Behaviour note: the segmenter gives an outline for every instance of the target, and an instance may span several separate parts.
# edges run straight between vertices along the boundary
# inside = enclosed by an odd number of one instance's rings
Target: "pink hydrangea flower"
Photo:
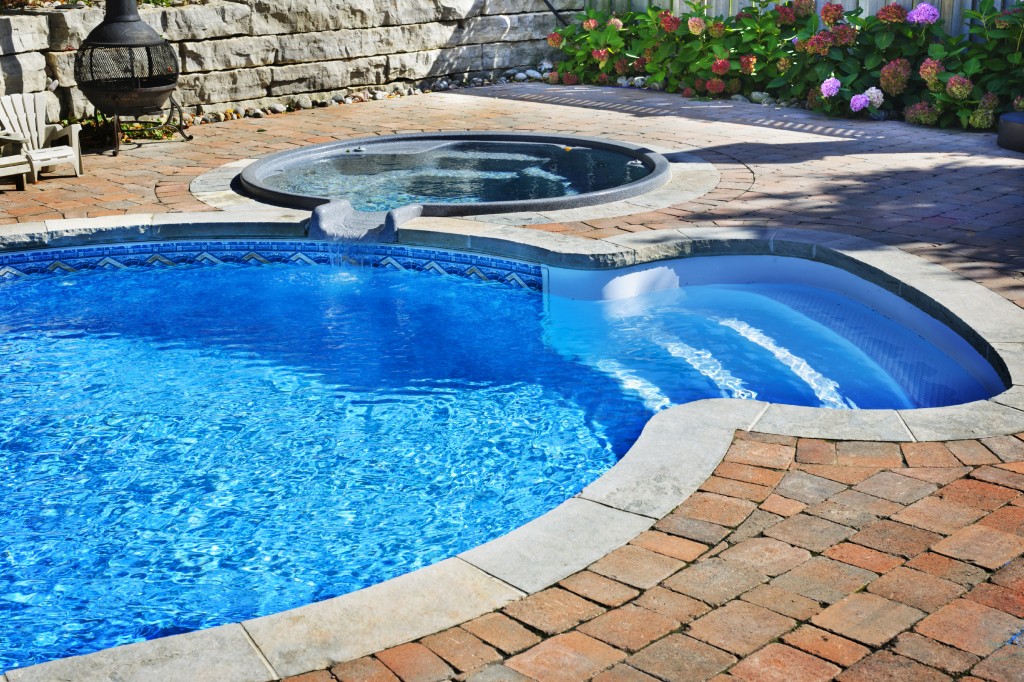
[[[869,106],[870,104],[869,98],[864,94],[857,94],[852,97],[850,101],[850,109],[854,112],[858,112]]]
[[[823,22],[828,26],[832,26],[842,20],[844,11],[843,5],[836,3],[828,3],[823,6],[820,16]]]
[[[816,4],[815,0],[793,0],[792,5],[798,18],[807,18],[816,12]]]
[[[905,59],[901,58],[892,61],[882,67],[880,75],[880,84],[883,91],[891,95],[898,95],[905,91],[908,84],[911,70],[910,62]]]
[[[609,49],[604,48],[592,50],[591,54],[594,59],[599,62],[603,63],[607,61],[610,55]]]
[[[776,67],[779,73],[782,74],[786,73],[792,66],[792,61],[785,57],[781,57],[776,63]]]
[[[726,29],[725,24],[719,21],[716,21],[706,28],[709,35],[713,38],[721,38],[725,35]]]
[[[609,19],[609,20],[607,25],[612,27],[620,31],[623,27],[623,22],[617,17],[613,17]]]
[[[968,98],[973,90],[973,84],[971,80],[961,75],[953,75],[946,84],[946,90],[947,94],[957,100],[964,100]]]
[[[823,96],[827,98],[835,96],[839,91],[841,87],[841,82],[836,78],[830,77],[821,84],[820,89]]]
[[[716,59],[711,67],[711,71],[715,74],[720,76],[728,73],[731,67],[729,60],[725,59]]]
[[[700,17],[691,17],[686,23],[691,34],[698,36],[702,34],[707,28],[705,20]]]
[[[776,5],[774,9],[778,14],[777,23],[780,26],[790,26],[795,24],[797,19],[795,11],[791,6],[785,5]]]
[[[708,92],[713,95],[718,95],[725,91],[726,85],[720,78],[713,78],[705,81],[705,86]]]
[[[875,17],[884,23],[904,23],[907,18],[907,10],[897,3],[891,3],[877,10]]]
[[[663,30],[668,33],[674,33],[680,26],[682,22],[680,18],[673,15],[670,11],[664,10],[659,15],[660,24]]]
[[[621,75],[625,75],[629,71],[630,65],[629,61],[624,58],[619,58],[614,64],[614,68],[617,74]]]
[[[598,20],[591,18],[590,19],[584,20],[582,25],[585,31],[592,31],[598,28]]]
[[[1020,112],[1024,111],[1024,95],[1016,97],[1013,101],[1012,105],[1015,112]]]
[[[692,87],[686,87],[682,90],[681,95],[683,97],[690,98],[695,97],[696,93]]]
[[[857,29],[849,24],[842,23],[834,26],[831,30],[833,44],[837,46],[851,46],[855,43],[857,36]]]
[[[579,83],[579,77],[575,74],[570,72],[566,72],[562,77],[563,84],[568,85],[575,85]]]
[[[928,84],[937,79],[938,75],[945,70],[943,65],[940,61],[930,58],[926,58],[919,67],[919,74]]]
[[[557,49],[561,47],[563,43],[564,39],[562,35],[556,32],[553,32],[547,35],[547,41],[550,46]]]
[[[907,14],[906,19],[909,23],[918,24],[926,24],[930,25],[935,23],[939,19],[940,13],[937,8],[927,3],[920,3]]]
[[[906,122],[917,125],[934,125],[938,122],[939,112],[929,103],[925,101],[921,101],[906,108],[904,115]]]
[[[740,70],[742,74],[749,75],[753,74],[757,60],[757,56],[749,54],[745,55],[739,57],[740,65]]]

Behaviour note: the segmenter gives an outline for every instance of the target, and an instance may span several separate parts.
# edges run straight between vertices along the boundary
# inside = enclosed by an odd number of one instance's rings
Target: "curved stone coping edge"
[[[477,251],[521,260],[604,269],[671,258],[728,253],[766,253],[823,260],[852,271],[905,297],[921,295],[956,318],[958,324],[979,324],[978,338],[997,351],[1012,387],[992,399],[958,406],[911,410],[839,411],[726,399],[706,400],[670,408],[652,418],[626,456],[609,472],[562,505],[502,537],[447,560],[351,594],[245,622],[120,647],[7,672],[8,682],[134,680],[188,680],[192,682],[260,682],[327,667],[442,630],[496,609],[525,594],[539,591],[582,569],[641,533],[687,498],[709,476],[725,454],[737,429],[838,440],[912,441],[975,438],[1024,432],[1024,311],[985,288],[915,256],[862,239],[805,230],[736,230],[690,227],[598,241],[514,228],[483,227],[478,222],[473,230],[459,223],[453,230],[413,229],[399,231],[402,243]],[[92,222],[87,226],[45,224],[46,234],[55,239],[110,242]],[[239,214],[215,216],[195,230],[220,229],[220,238],[238,236]],[[294,237],[299,225],[265,220],[259,213],[269,237]],[[128,217],[111,228],[115,232],[145,225]],[[192,237],[190,224],[178,224],[179,238]],[[204,219],[208,214],[176,215],[177,220]],[[18,250],[1,240],[10,230],[0,233],[0,250]],[[222,233],[233,222],[234,234]]]

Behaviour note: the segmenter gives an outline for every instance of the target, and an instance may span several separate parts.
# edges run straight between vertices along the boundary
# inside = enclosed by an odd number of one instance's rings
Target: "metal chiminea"
[[[179,64],[173,47],[139,17],[136,0],[107,0],[104,19],[86,38],[78,49],[75,61],[75,78],[81,91],[99,111],[114,118],[115,134],[115,156],[119,152],[120,134],[120,117],[161,113],[169,99],[171,106],[167,120],[159,126],[174,128],[186,139],[193,139],[184,132],[181,108],[172,96],[178,80]],[[178,115],[178,123],[171,123],[175,110]]]

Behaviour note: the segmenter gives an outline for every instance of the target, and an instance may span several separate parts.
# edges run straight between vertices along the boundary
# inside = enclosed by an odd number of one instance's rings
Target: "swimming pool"
[[[545,276],[552,287],[572,276],[527,264],[436,251],[380,248],[374,269],[336,267],[342,254],[318,244],[296,242],[254,252],[210,243],[125,246],[70,250],[7,265],[19,272],[112,269],[63,277],[28,277],[4,283],[0,354],[19,359],[5,364],[4,384],[26,389],[31,405],[7,396],[0,440],[13,490],[3,494],[15,510],[4,533],[6,621],[27,634],[4,667],[256,616],[339,594],[460,552],[536,517],[581,489],[622,456],[651,414],[673,403],[722,396],[839,408],[943,405],[950,395],[928,389],[914,398],[905,378],[921,375],[922,351],[883,360],[882,350],[905,347],[907,333],[864,308],[783,278],[756,290],[736,282],[709,283],[594,301],[539,297],[534,290]],[[986,380],[957,364],[932,367],[960,402],[987,396]],[[864,349],[821,323],[847,305],[849,330],[878,329]],[[511,283],[503,288],[407,272],[415,262],[428,273],[459,268],[466,277]],[[323,268],[196,267],[206,262],[270,263],[274,253],[280,263],[323,263]],[[354,541],[338,537],[339,526],[367,541],[358,563]],[[56,607],[55,626],[45,627],[40,606]],[[452,448],[470,456],[446,470]],[[458,423],[479,429],[451,436],[447,427]],[[77,606],[109,610],[69,617]],[[43,491],[24,488],[29,469]],[[378,486],[372,493],[350,484],[366,481]],[[592,298],[577,281],[574,298]],[[395,527],[409,536],[388,537]]]

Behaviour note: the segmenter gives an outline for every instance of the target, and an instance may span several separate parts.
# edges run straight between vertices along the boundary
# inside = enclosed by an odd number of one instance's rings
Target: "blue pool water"
[[[838,408],[901,407],[968,400],[985,392],[963,369],[871,311],[827,291],[789,285],[692,287],[610,303],[550,301],[532,292],[454,278],[367,268],[222,266],[139,269],[0,281],[0,656],[0,670],[280,611],[354,590],[447,557],[496,537],[546,512],[602,474],[625,453],[653,412],[674,404],[719,395]]]

